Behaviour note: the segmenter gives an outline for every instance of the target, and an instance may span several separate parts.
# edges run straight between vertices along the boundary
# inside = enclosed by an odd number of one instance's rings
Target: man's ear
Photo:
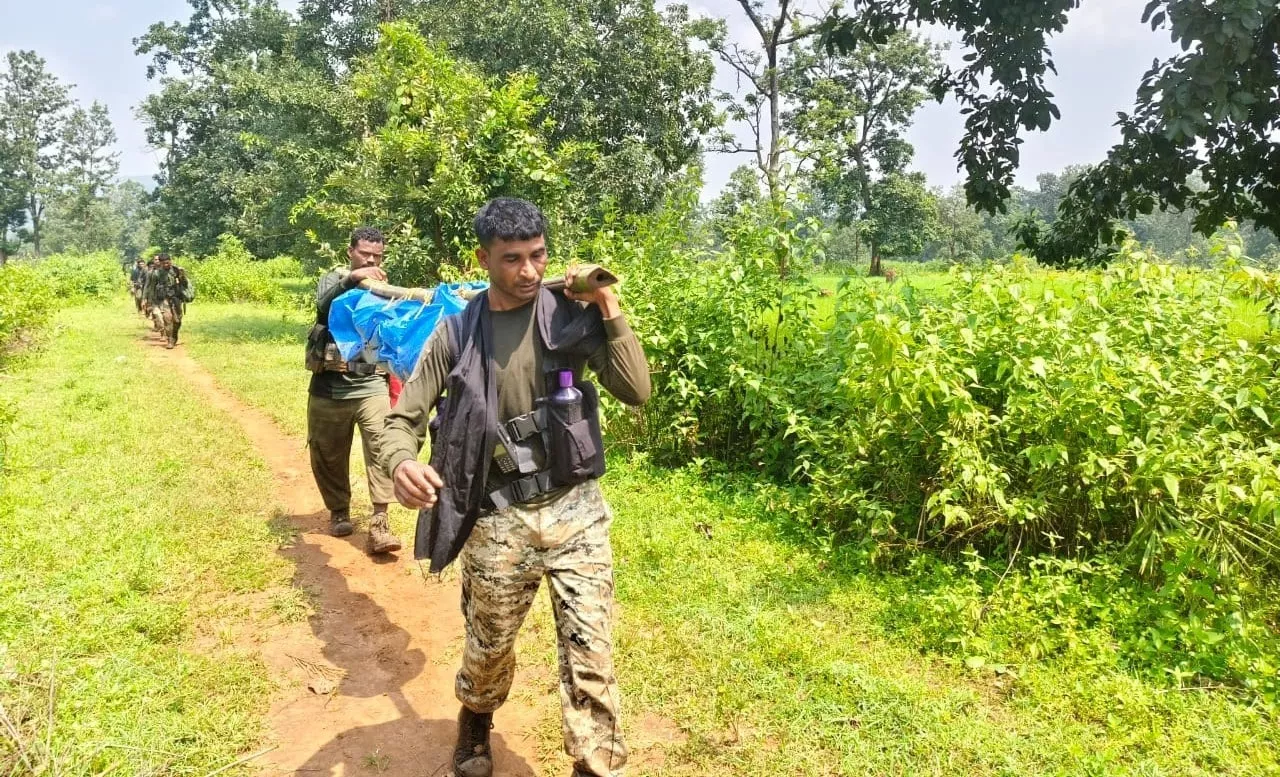
[[[489,260],[488,251],[483,247],[477,248],[475,253],[476,259],[481,268],[487,271],[489,268]]]

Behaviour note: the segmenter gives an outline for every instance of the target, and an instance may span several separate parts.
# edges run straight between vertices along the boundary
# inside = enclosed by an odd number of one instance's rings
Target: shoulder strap
[[[449,350],[450,369],[456,366],[464,348],[477,329],[483,309],[487,306],[483,292],[470,301],[461,313],[444,317]]]

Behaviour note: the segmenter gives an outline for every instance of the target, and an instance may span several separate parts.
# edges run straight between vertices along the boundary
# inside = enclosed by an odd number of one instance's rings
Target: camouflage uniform
[[[130,291],[135,301],[135,305],[137,312],[141,313],[143,309],[143,290],[146,278],[146,268],[142,263],[138,263],[130,270]]]
[[[514,641],[544,577],[549,583],[557,629],[564,749],[575,760],[576,774],[585,777],[618,777],[627,759],[620,719],[619,693],[612,660],[613,567],[609,533],[612,517],[595,479],[490,512],[481,512],[459,556],[466,643],[455,690],[468,720],[468,712],[488,715],[500,707],[510,691],[515,667]],[[511,311],[489,311],[497,389],[496,417],[504,423],[530,410],[546,392],[543,351],[533,305]],[[433,332],[385,427],[380,446],[386,471],[392,478],[400,464],[417,458],[427,436],[427,424],[458,360],[452,353],[446,326]],[[602,321],[606,341],[585,361],[605,389],[625,404],[641,405],[652,390],[643,349],[622,315]],[[507,483],[492,467],[484,490],[491,492]],[[471,744],[474,731],[460,731],[459,745]]]
[[[612,516],[596,480],[577,485],[550,503],[541,506],[515,505],[480,517],[461,554],[462,607],[467,627],[462,667],[456,678],[456,698],[475,712],[492,712],[504,703],[511,687],[515,669],[514,642],[544,577],[548,579],[557,631],[564,748],[581,772],[600,776],[619,775],[627,759],[620,718],[619,693],[612,663],[611,615],[613,597],[612,556],[609,533]]]
[[[164,334],[169,345],[175,345],[182,322],[185,305],[182,296],[182,282],[179,278],[180,269],[175,266],[168,269],[158,268],[149,275],[146,287],[146,297],[151,306],[151,315],[156,328]]]

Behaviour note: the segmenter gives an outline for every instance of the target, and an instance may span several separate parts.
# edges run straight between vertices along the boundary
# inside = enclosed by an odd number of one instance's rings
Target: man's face
[[[348,254],[351,270],[357,270],[367,267],[380,267],[383,260],[385,246],[383,243],[364,240],[359,240],[356,245],[348,248]]]
[[[496,290],[502,298],[501,302],[511,306],[520,306],[531,301],[537,296],[547,264],[547,251],[544,237],[540,236],[529,240],[517,241],[494,240],[487,248],[477,249],[477,258],[481,266],[488,271],[492,291]]]
[[[159,261],[159,267],[166,270],[172,268],[172,263],[171,259],[167,258]]]

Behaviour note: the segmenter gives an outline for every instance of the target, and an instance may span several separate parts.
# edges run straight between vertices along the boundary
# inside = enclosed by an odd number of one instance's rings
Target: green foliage
[[[955,156],[968,175],[964,185],[969,202],[990,214],[1004,209],[1020,157],[1021,132],[1047,129],[1060,115],[1046,84],[1046,74],[1055,71],[1048,39],[1063,30],[1069,19],[1067,12],[1080,6],[1080,0],[1009,0],[996,4],[975,4],[969,0],[858,0],[847,8],[838,7],[824,25],[823,42],[829,49],[856,53],[871,43],[884,44],[913,24],[936,25],[956,32],[964,53],[960,67],[945,67],[931,86],[935,98],[951,94],[965,115],[965,131]]]
[[[866,231],[877,245],[879,233],[890,231],[884,219],[886,203],[902,200],[892,192],[901,192],[912,177],[904,174],[914,150],[904,137],[913,117],[928,96],[927,89],[941,69],[941,48],[913,34],[902,32],[879,45],[866,45],[845,56],[832,57],[820,43],[794,57],[788,65],[788,94],[796,105],[787,114],[788,127],[814,160],[812,176],[818,191],[845,225],[867,218],[875,224]],[[884,239],[897,244],[902,229]],[[890,256],[919,252],[890,250]],[[882,181],[891,192],[876,190]],[[900,220],[914,222],[909,214]]]
[[[147,246],[151,229],[149,196],[144,187],[136,181],[128,180],[106,187],[99,197],[90,199],[61,196],[51,201],[46,215],[47,223],[44,242],[49,251],[61,253],[79,253],[103,250],[115,250],[127,261],[135,260]],[[83,208],[79,215],[74,211]]]
[[[63,305],[91,301],[108,299],[125,290],[128,276],[122,271],[120,257],[111,251],[99,251],[86,254],[55,254],[38,261],[35,266],[41,275],[48,279],[55,295]]]
[[[923,173],[903,174],[894,173],[875,181],[870,187],[870,204],[862,216],[865,233],[877,251],[887,257],[898,258],[918,256],[937,231],[938,208],[936,198],[926,189]],[[879,275],[878,256],[873,255],[872,274]]]
[[[1135,248],[1111,271],[1045,276],[1022,263],[954,273],[948,291],[930,296],[863,283],[844,283],[830,308],[804,280],[777,280],[770,265],[776,245],[793,252],[816,250],[812,240],[743,217],[720,258],[682,242],[678,221],[601,233],[589,253],[612,258],[626,272],[629,306],[654,364],[655,395],[635,423],[633,440],[666,460],[716,459],[778,485],[778,503],[833,547],[853,546],[869,560],[894,561],[905,551],[931,550],[951,556],[969,547],[983,560],[1045,554],[1084,560],[1101,553],[1142,578],[1123,644],[1129,659],[1185,679],[1200,675],[1245,686],[1273,699],[1278,687],[1265,655],[1278,646],[1267,624],[1276,614],[1258,585],[1280,567],[1280,445],[1272,424],[1280,415],[1279,330],[1265,329],[1249,341],[1231,324],[1240,304],[1227,294],[1266,294],[1268,274],[1256,267],[1237,279],[1230,270],[1203,272],[1156,264]]]
[[[302,270],[300,263],[291,257],[280,257],[267,261],[256,261],[239,239],[232,235],[225,234],[219,237],[217,252],[205,259],[180,261],[181,265],[190,275],[195,284],[197,300],[213,302],[255,302],[273,305],[283,305],[289,303],[289,297],[279,280],[300,277]]]
[[[715,71],[708,55],[690,45],[688,11],[682,4],[664,4],[660,12],[652,0],[449,0],[425,3],[415,16],[421,31],[455,55],[474,63],[499,81],[522,71],[535,76],[544,99],[537,118],[548,120],[547,139],[550,145],[581,144],[587,151],[575,159],[571,179],[580,190],[589,194],[588,208],[605,202],[624,213],[652,211],[700,156],[702,138],[720,124],[709,94]]]
[[[492,83],[469,66],[432,47],[407,24],[385,25],[376,53],[362,63],[351,79],[353,93],[367,115],[362,120],[377,128],[352,148],[349,160],[328,177],[322,189],[297,206],[296,218],[308,226],[318,243],[343,246],[352,227],[375,223],[393,236],[388,258],[388,270],[399,280],[419,285],[439,277],[440,265],[467,266],[474,244],[472,221],[479,206],[494,195],[521,196],[538,202],[553,219],[574,209],[567,204],[568,182],[558,156],[552,153],[534,121],[542,103],[531,76],[514,75],[501,84]],[[564,236],[564,224],[551,234]]]
[[[60,150],[67,109],[70,105],[69,87],[47,71],[45,60],[32,51],[8,51],[5,57],[6,68],[0,75],[0,255],[7,244],[10,230],[20,228],[25,222],[30,224],[30,236],[36,255],[40,254],[44,208],[49,198],[56,195],[62,184]]]
[[[46,324],[56,302],[54,289],[48,277],[26,263],[10,262],[0,267],[0,298],[6,301],[0,308],[0,364],[6,355],[26,341]]]
[[[1071,626],[1049,606],[1021,607],[1007,619],[990,612],[982,620],[990,646],[957,647],[972,619],[946,620],[916,599],[947,597],[976,615],[997,575],[918,555],[919,563],[885,572],[796,534],[785,504],[757,486],[758,477],[717,474],[712,462],[677,469],[655,466],[644,454],[613,456],[603,485],[615,514],[613,540],[622,618],[615,633],[617,666],[632,716],[671,719],[680,729],[653,772],[727,775],[865,773],[946,775],[1075,774],[1204,776],[1272,774],[1277,768],[1279,728],[1261,706],[1222,690],[1172,692],[1168,679],[1135,676],[1133,663],[1116,651],[1109,624]],[[189,351],[225,385],[295,435],[305,434],[306,373],[296,367],[307,318],[247,305],[215,305],[192,318]],[[669,240],[690,251],[680,209],[664,209],[660,223],[616,219],[611,244],[624,244],[628,260],[672,258],[678,250],[657,246]],[[1033,633],[1052,630],[1080,644],[1080,650],[1055,650],[1033,659],[1019,649]],[[535,733],[548,752],[558,749],[560,728],[551,715]],[[555,648],[541,640],[525,657],[553,669]],[[622,288],[629,307],[642,304],[640,279],[629,273]],[[539,603],[531,614],[535,626],[550,629],[550,609]],[[607,437],[618,441],[627,415],[614,415]],[[1073,601],[1080,595],[1064,590],[1036,602]],[[408,530],[413,516],[393,508],[391,520]],[[1017,568],[999,588],[1012,589]],[[980,587],[968,585],[973,574],[984,576]],[[1090,645],[1112,645],[1111,649],[1091,653]]]

